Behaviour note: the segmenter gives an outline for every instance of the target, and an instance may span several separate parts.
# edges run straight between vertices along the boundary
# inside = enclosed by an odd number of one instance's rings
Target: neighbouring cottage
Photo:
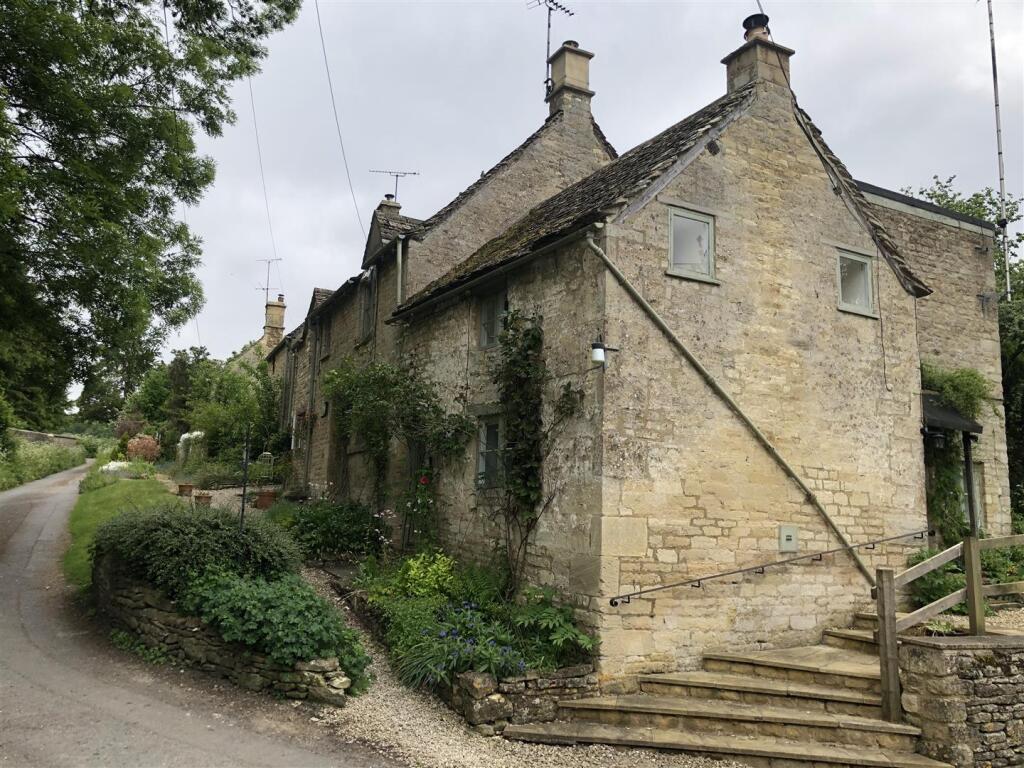
[[[816,642],[824,628],[844,624],[871,601],[866,573],[885,563],[900,567],[919,541],[905,539],[697,588],[670,589],[610,606],[612,596],[777,559],[781,552],[806,553],[910,533],[927,527],[921,361],[980,370],[992,389],[973,454],[973,498],[989,533],[1009,534],[1009,497],[992,253],[994,229],[987,223],[853,179],[790,91],[791,50],[770,40],[762,26],[750,23],[743,45],[725,57],[726,95],[618,157],[591,116],[590,54],[569,40],[553,56],[549,117],[537,131],[440,211],[423,221],[405,216],[390,195],[376,208],[359,273],[332,292],[316,290],[303,323],[268,350],[267,362],[284,383],[283,422],[292,428],[296,486],[316,496],[344,479],[348,493],[369,499],[373,484],[358,440],[341,448],[321,379],[340,360],[404,362],[425,372],[454,408],[478,419],[480,430],[463,461],[439,474],[444,545],[466,557],[489,557],[495,540],[484,467],[503,439],[502,408],[490,376],[502,314],[511,308],[542,317],[552,402],[567,381],[584,390],[584,414],[560,434],[544,475],[552,498],[529,547],[528,577],[568,593],[600,639],[598,667],[602,680],[695,667],[704,651]],[[387,478],[392,500],[407,488],[418,461],[396,447]],[[606,349],[607,365],[591,364],[592,346]]]

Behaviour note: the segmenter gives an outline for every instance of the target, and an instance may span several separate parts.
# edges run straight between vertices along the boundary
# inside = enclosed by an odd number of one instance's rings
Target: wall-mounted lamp
[[[945,447],[946,439],[946,434],[944,430],[937,428],[926,426],[920,430],[926,441],[930,441],[934,449],[941,450]]]
[[[619,352],[618,348],[608,346],[603,342],[603,338],[599,335],[598,339],[591,344],[591,362],[597,365],[605,366],[607,362],[607,352]]]

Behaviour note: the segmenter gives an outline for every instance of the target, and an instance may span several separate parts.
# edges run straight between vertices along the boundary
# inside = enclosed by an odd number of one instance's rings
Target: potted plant
[[[191,483],[178,483],[178,488],[177,495],[183,497],[188,497],[192,496],[194,485]]]

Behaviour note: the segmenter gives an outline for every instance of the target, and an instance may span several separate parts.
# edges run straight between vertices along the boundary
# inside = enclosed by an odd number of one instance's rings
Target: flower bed
[[[519,601],[502,599],[498,575],[487,569],[461,566],[442,553],[423,553],[384,565],[369,560],[362,568],[348,601],[388,648],[398,675],[410,687],[431,689],[484,734],[498,734],[508,722],[531,722],[555,719],[558,700],[597,694],[597,679],[589,662],[594,641],[575,625],[572,608],[555,603],[553,591],[527,590]]]

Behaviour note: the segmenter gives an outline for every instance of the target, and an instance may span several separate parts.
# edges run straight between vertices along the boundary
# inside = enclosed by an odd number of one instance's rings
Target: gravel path
[[[994,612],[985,617],[985,625],[987,629],[1014,630],[1024,633],[1024,607],[1002,609]],[[940,618],[949,620],[957,629],[968,629],[968,617],[949,614],[943,614]]]
[[[308,568],[303,574],[322,595],[336,604],[362,636],[365,647],[374,660],[371,669],[375,679],[368,693],[349,700],[343,709],[324,708],[316,721],[346,742],[366,744],[419,768],[523,768],[665,768],[742,768],[739,764],[700,757],[638,749],[622,750],[604,746],[557,747],[509,741],[499,737],[483,737],[470,729],[462,718],[433,696],[408,689],[400,683],[390,667],[384,650],[361,626],[331,586],[325,573]]]

